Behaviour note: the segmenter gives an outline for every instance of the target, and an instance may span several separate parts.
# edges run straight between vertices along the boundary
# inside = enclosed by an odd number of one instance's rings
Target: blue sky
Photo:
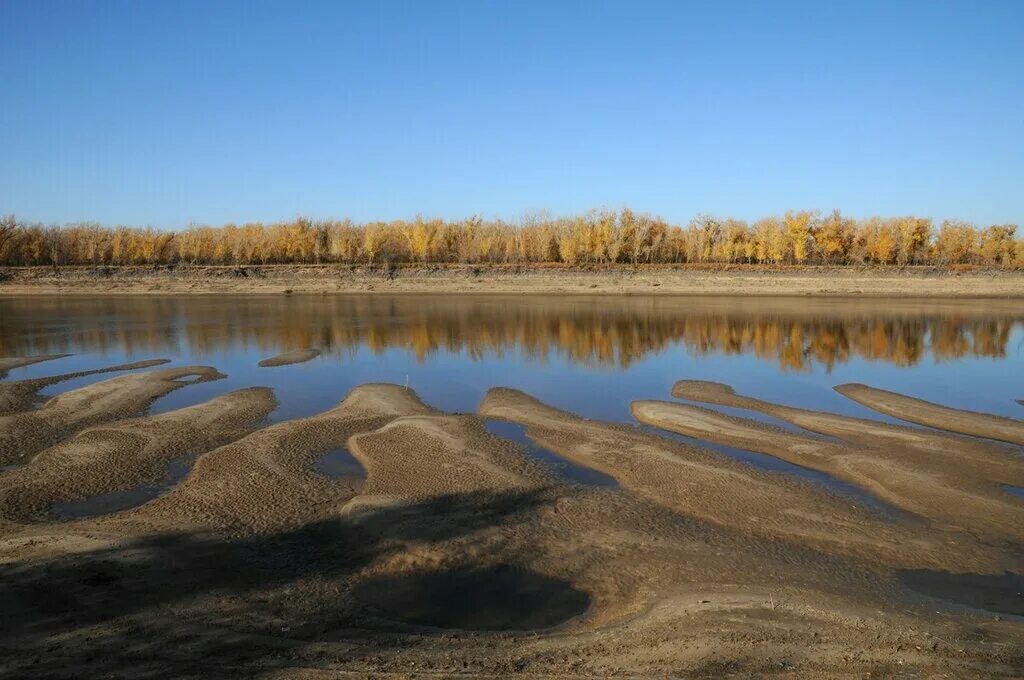
[[[749,219],[794,208],[840,209],[856,216],[908,214],[1020,223],[1024,214],[1024,2],[484,2],[74,2],[1,0],[0,13],[0,213],[49,222],[84,220],[177,228],[190,222],[269,221],[297,216],[385,219],[422,215],[514,218],[543,208],[555,214],[626,205],[683,223],[700,211]]]

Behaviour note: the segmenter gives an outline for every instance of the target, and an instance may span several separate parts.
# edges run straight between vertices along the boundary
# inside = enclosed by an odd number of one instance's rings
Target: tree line
[[[0,218],[0,264],[11,266],[51,265],[210,264],[240,265],[306,263],[380,264],[387,263],[539,264],[560,263],[569,265],[707,263],[866,265],[975,265],[1024,269],[1024,238],[1018,238],[1014,224],[992,225],[982,228],[960,220],[945,220],[936,226],[930,218],[902,217],[855,219],[836,212],[792,211],[751,222],[700,214],[683,227],[627,208],[619,210],[596,210],[570,217],[529,216],[516,223],[472,217],[462,220],[416,219],[356,224],[349,220],[312,220],[303,218],[272,224],[253,223],[215,227],[195,225],[180,231],[80,223],[59,226],[19,221],[13,217]]]

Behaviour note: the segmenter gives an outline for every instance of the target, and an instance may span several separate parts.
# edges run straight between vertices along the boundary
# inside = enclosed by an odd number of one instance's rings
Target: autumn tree
[[[962,264],[969,263],[974,253],[977,232],[971,224],[958,220],[944,220],[940,228],[934,246],[934,261],[939,264]]]
[[[427,221],[418,216],[412,223],[407,225],[402,229],[402,233],[408,243],[411,252],[414,258],[426,263],[431,253],[439,226],[437,221]]]
[[[814,227],[815,213],[810,211],[788,211],[783,219],[787,235],[791,243],[793,260],[799,264],[805,262],[808,256],[812,231]]]
[[[579,264],[583,262],[586,256],[585,243],[586,239],[585,234],[586,228],[582,218],[576,218],[561,227],[559,239],[559,255],[562,262],[573,264]]]
[[[1016,252],[1016,244],[1014,240],[1017,225],[1007,224],[1005,225],[992,225],[983,230],[979,237],[978,255],[985,264],[1007,267],[1011,266],[1015,258]]]
[[[769,217],[760,220],[754,224],[755,255],[758,261],[762,263],[780,264],[786,260],[788,248],[788,243],[782,220],[776,217]]]
[[[896,255],[898,232],[893,220],[874,217],[861,222],[858,239],[863,242],[866,259],[879,264],[888,264],[894,261]]]
[[[363,235],[363,252],[367,259],[367,263],[374,263],[380,254],[387,239],[386,228],[382,223],[371,223],[364,228]]]
[[[898,234],[898,242],[896,259],[898,264],[903,265],[917,263],[923,260],[927,253],[932,239],[932,223],[930,219],[911,217],[896,218],[896,230]]]
[[[211,226],[194,224],[179,232],[121,226],[110,228],[87,222],[57,226],[18,222],[12,217],[0,219],[0,265],[114,264],[119,265],[181,262],[198,264],[339,263],[411,262],[480,263],[652,264],[657,263],[798,263],[906,265],[933,263],[942,265],[976,263],[992,266],[1024,268],[1024,240],[1018,237],[1015,225],[992,225],[981,232],[966,222],[947,220],[935,231],[929,219],[914,217],[873,217],[858,222],[835,211],[821,218],[813,211],[791,211],[780,217],[767,217],[750,225],[740,220],[700,214],[683,227],[625,208],[618,210],[594,210],[577,216],[553,217],[540,212],[515,223],[476,217],[453,221],[422,218],[360,224],[299,218],[281,223]]]
[[[632,210],[628,208],[623,208],[619,216],[619,242],[618,249],[621,256],[636,266],[639,256],[639,250],[637,246],[637,232],[638,226],[636,217]]]
[[[723,221],[721,228],[721,235],[714,249],[714,257],[716,261],[729,263],[738,262],[744,259],[749,259],[753,251],[748,245],[751,241],[750,230],[746,222],[730,218]]]
[[[839,210],[835,210],[830,214],[823,218],[815,227],[812,234],[813,240],[823,262],[827,264],[845,263],[848,259],[855,239],[855,222],[851,219],[842,217]]]
[[[689,233],[687,255],[690,261],[702,263],[712,261],[716,245],[720,240],[722,233],[722,221],[712,215],[700,214],[689,223],[687,230]]]
[[[362,254],[362,231],[353,225],[351,220],[346,220],[333,223],[330,228],[329,239],[329,254],[332,260],[338,261],[350,264],[358,261]]]

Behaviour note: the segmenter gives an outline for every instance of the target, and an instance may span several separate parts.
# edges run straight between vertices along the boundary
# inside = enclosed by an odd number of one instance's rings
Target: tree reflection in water
[[[856,358],[913,367],[930,353],[937,362],[970,357],[1005,358],[1013,328],[1024,323],[1024,303],[1004,301],[907,301],[759,298],[654,298],[466,296],[297,296],[286,297],[140,297],[0,299],[0,357],[71,351],[176,354],[186,345],[194,358],[255,347],[268,353],[291,347],[320,347],[325,353],[343,354],[364,347],[376,353],[395,348],[412,352],[421,362],[439,351],[461,352],[472,359],[514,351],[539,359],[554,353],[569,361],[586,365],[627,367],[647,355],[678,343],[694,355],[751,354],[789,371],[808,370],[816,364],[828,369]]]

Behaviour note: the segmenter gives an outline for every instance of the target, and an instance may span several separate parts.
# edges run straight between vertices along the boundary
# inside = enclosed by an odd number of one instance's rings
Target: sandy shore
[[[676,266],[554,267],[441,265],[403,266],[390,269],[328,265],[182,266],[173,267],[133,266],[116,267],[8,268],[0,270],[0,295],[67,294],[105,294],[350,293],[458,293],[687,295],[1024,298],[1024,272],[976,269],[954,270],[933,267],[871,268],[800,266],[767,267],[738,265],[727,267]]]
[[[49,386],[77,378],[112,372],[135,370],[165,364],[168,360],[146,360],[92,370],[74,372],[33,379],[6,382],[0,383],[0,416],[19,411],[26,410],[37,401],[41,399],[39,395],[40,391]],[[32,360],[18,365],[22,366],[71,355],[32,357]]]
[[[127,420],[88,429],[46,450],[34,459],[31,465],[14,469],[0,477],[0,521],[39,520],[56,505],[133,487],[160,479],[169,461],[182,456],[196,456],[241,437],[270,412],[276,403],[269,388],[250,388],[219,396],[202,404],[157,415]]]
[[[355,387],[336,407],[314,416],[264,426],[261,420],[275,404],[271,390],[257,387],[223,394],[193,406],[152,416],[142,413],[154,396],[220,375],[211,367],[189,367],[118,376],[66,392],[39,408],[21,401],[0,425],[45,432],[45,442],[29,437],[4,442],[6,457],[22,465],[0,472],[0,672],[11,677],[125,676],[226,677],[699,677],[1018,677],[1024,666],[1024,565],[1020,564],[1020,505],[994,495],[999,483],[1020,483],[1022,462],[1006,445],[964,435],[985,418],[960,411],[950,433],[889,426],[757,402],[714,383],[678,383],[675,396],[707,403],[742,404],[842,440],[833,442],[758,426],[757,436],[772,455],[829,459],[832,472],[879,466],[882,479],[915,469],[924,481],[918,490],[899,487],[907,499],[968,492],[986,501],[985,512],[939,504],[917,503],[920,516],[883,514],[799,478],[748,466],[715,451],[637,427],[586,420],[513,390],[491,389],[476,413],[449,414],[429,407],[409,388],[375,383]],[[120,491],[154,480],[168,462],[185,452],[199,456],[186,476],[158,496],[101,516],[67,519],[46,512],[54,503]],[[751,425],[736,418],[694,419],[695,406],[640,400],[633,405],[641,417],[669,429],[711,423],[701,434],[712,442],[746,436]],[[616,478],[618,488],[572,483],[522,445],[487,429],[494,418],[520,424],[534,444]],[[362,482],[325,475],[316,466],[322,455],[346,449],[366,470]],[[910,416],[918,404],[888,400],[886,405]],[[870,487],[864,475],[846,477]]]
[[[37,410],[20,411],[0,417],[0,465],[28,462],[32,456],[64,438],[86,427],[142,414],[158,398],[190,384],[223,378],[221,374],[211,367],[193,366],[164,369],[147,373],[124,375],[63,393],[47,401]],[[33,386],[39,385],[39,381],[33,381]]]
[[[1005,468],[995,470],[972,466],[967,456],[951,457],[920,449],[908,440],[901,447],[895,437],[885,438],[886,425],[861,421],[865,433],[879,433],[876,445],[823,440],[770,427],[757,421],[720,414],[710,409],[665,401],[637,401],[632,404],[632,412],[641,422],[706,441],[771,455],[803,467],[820,471],[869,490],[878,497],[902,509],[933,521],[937,527],[967,528],[992,540],[1006,540],[1024,543],[1024,507],[1000,489],[999,484],[1020,484],[1024,474],[1019,465],[1013,465],[1011,452],[1003,451]],[[821,414],[812,426],[814,431],[841,437],[846,427],[842,417]],[[807,420],[780,413],[780,417],[798,424]],[[956,451],[957,440],[949,437],[946,448]]]
[[[847,397],[877,411],[923,425],[960,432],[969,435],[1024,445],[1024,422],[1008,418],[950,408],[922,400],[858,384],[836,386],[836,390]]]
[[[258,362],[258,366],[263,367],[275,367],[307,362],[319,356],[322,352],[318,349],[304,349],[286,352],[275,356],[264,359]]]

